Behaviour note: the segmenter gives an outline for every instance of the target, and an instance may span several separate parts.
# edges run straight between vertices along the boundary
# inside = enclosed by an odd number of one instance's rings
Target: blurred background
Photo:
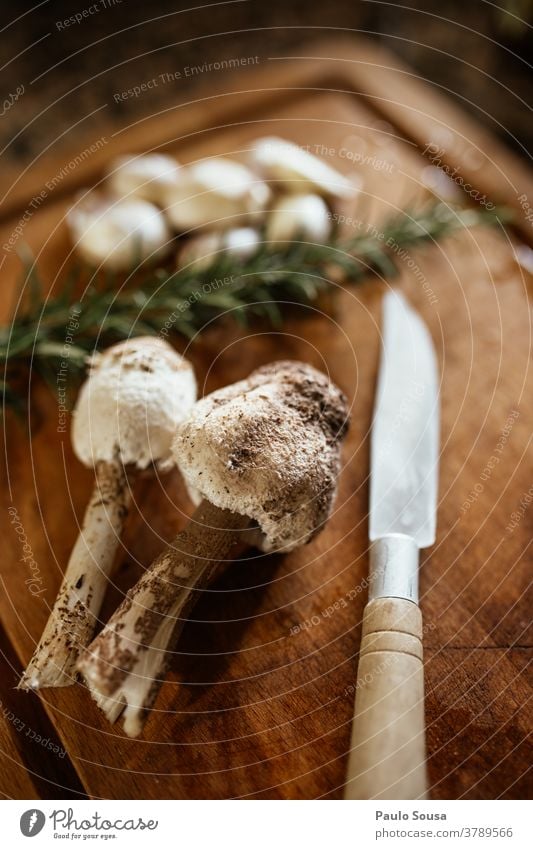
[[[210,78],[232,71],[208,68],[227,59],[249,59],[258,64],[302,48],[306,41],[361,34],[380,42],[408,62],[417,73],[440,87],[524,157],[532,149],[533,129],[528,102],[533,74],[527,57],[531,42],[532,0],[507,0],[496,3],[479,0],[409,0],[408,5],[377,0],[328,0],[322,4],[301,0],[230,0],[207,5],[160,0],[141,3],[130,0],[48,0],[32,3],[2,4],[1,41],[3,117],[1,128],[4,164],[29,163],[35,156],[49,150],[74,149],[88,137],[95,138],[192,96],[197,85],[209,86]],[[162,74],[168,77],[166,81],[135,96],[115,96]]]

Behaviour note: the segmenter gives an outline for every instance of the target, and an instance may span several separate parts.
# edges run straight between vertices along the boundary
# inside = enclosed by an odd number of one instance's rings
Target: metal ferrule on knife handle
[[[418,545],[412,537],[401,534],[389,534],[373,541],[370,548],[369,595],[370,600],[378,598],[402,598],[418,604],[418,585],[419,551]]]

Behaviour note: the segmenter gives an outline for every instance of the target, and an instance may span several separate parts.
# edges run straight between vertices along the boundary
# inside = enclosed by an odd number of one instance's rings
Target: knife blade
[[[436,528],[439,445],[439,402],[437,361],[429,332],[421,319],[397,291],[385,295],[383,310],[383,339],[371,439],[370,509],[369,525],[370,549],[369,601],[365,607],[357,677],[355,709],[344,799],[418,799],[427,797],[425,749],[422,619],[418,601],[419,549],[434,544]]]
[[[398,292],[390,292],[385,296],[383,311],[383,344],[371,440],[370,515],[370,539],[374,540],[390,533],[403,533],[415,538],[420,549],[435,542],[439,440],[439,411],[437,363],[431,338],[424,323]]]

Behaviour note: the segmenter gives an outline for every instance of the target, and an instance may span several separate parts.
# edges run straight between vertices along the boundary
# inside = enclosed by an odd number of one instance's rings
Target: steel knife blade
[[[424,323],[399,292],[391,291],[385,296],[383,310],[383,340],[377,392],[371,438],[370,513],[370,539],[375,540],[388,534],[405,534],[415,539],[419,549],[435,542],[436,524],[439,446],[439,402],[437,362],[431,337]]]

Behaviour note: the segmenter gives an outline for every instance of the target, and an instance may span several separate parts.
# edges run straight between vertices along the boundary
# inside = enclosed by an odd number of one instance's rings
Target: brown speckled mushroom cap
[[[261,532],[260,548],[265,551],[288,551],[309,541],[319,530],[330,514],[335,497],[340,461],[340,444],[347,428],[347,408],[345,396],[325,375],[307,364],[282,360],[260,368],[244,380],[214,392],[195,404],[188,418],[179,425],[173,446],[175,459],[189,487],[218,507],[249,516],[257,522]]]

